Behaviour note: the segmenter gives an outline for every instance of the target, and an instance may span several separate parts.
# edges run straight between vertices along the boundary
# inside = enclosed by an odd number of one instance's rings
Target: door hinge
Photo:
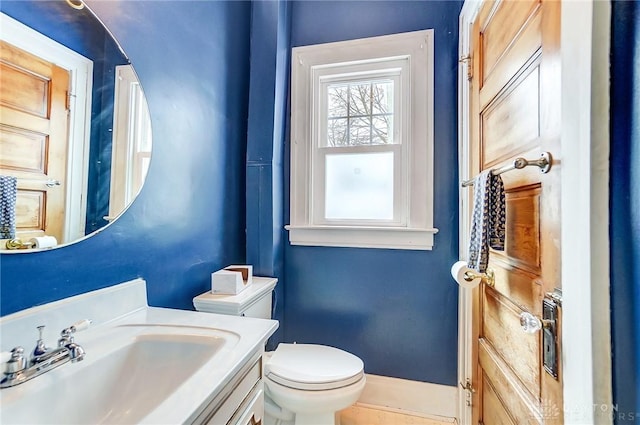
[[[464,63],[466,66],[467,73],[467,77],[468,81],[471,81],[473,77],[473,66],[472,55],[468,54],[459,59],[459,63]]]
[[[71,98],[76,96],[69,91],[66,92],[65,105],[65,109],[68,111],[70,111],[71,107]]]
[[[459,384],[462,389],[465,390],[466,405],[470,406],[472,405],[472,401],[473,395],[476,391],[473,387],[470,380],[466,379],[465,383],[460,382]]]

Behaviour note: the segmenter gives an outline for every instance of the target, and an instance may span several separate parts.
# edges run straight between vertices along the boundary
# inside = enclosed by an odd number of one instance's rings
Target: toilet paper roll
[[[467,262],[463,261],[457,261],[451,268],[451,274],[454,279],[461,287],[466,288],[473,288],[477,286],[481,282],[481,278],[476,278],[468,282],[465,278],[465,272],[470,270],[467,265]]]
[[[57,246],[58,243],[56,238],[53,236],[42,236],[40,237],[35,237],[30,239],[29,241],[33,244],[32,248],[49,248]]]

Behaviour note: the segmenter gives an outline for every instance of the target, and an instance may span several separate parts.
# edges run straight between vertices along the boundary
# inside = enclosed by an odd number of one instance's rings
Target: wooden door
[[[62,242],[64,229],[65,183],[68,137],[68,102],[69,74],[66,70],[32,55],[1,40],[0,49],[0,174],[16,176],[18,180],[18,190],[16,208],[16,236],[24,241],[35,236],[52,235]]]
[[[563,424],[561,352],[561,318],[560,231],[560,3],[553,1],[522,0],[518,1],[486,1],[481,7],[473,29],[470,132],[472,165],[475,170],[496,169],[513,163],[514,158],[539,159],[541,152],[548,151],[554,157],[552,169],[545,175],[535,165],[501,174],[505,187],[506,211],[506,238],[504,251],[491,251],[489,266],[496,273],[494,286],[482,283],[474,293],[474,380],[473,413],[474,423],[493,424]],[[526,333],[521,326],[521,315],[528,312],[540,320],[550,312],[557,316],[556,320],[540,321],[545,326],[534,333]],[[554,349],[556,356],[554,371],[552,357]],[[545,299],[548,307],[543,311]]]

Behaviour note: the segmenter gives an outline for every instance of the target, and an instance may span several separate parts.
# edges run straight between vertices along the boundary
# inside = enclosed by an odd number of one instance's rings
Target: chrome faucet
[[[73,333],[86,329],[91,324],[91,320],[85,319],[61,331],[61,336],[58,341],[58,347],[53,349],[46,347],[43,337],[44,325],[38,326],[39,336],[36,345],[31,354],[28,364],[22,347],[15,347],[11,352],[11,359],[5,363],[4,377],[0,383],[0,388],[5,388],[14,386],[22,383],[34,378],[70,361],[75,362],[83,360],[85,355],[85,351],[81,346],[74,342]]]

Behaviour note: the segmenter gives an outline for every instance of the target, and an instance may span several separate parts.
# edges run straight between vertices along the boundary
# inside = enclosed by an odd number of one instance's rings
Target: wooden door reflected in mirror
[[[74,10],[64,1],[7,0],[0,3],[0,31],[2,66],[0,93],[0,174],[18,177],[18,189],[16,205],[16,237],[24,241],[36,236],[49,235],[55,237],[60,245],[71,243],[95,232],[114,220],[128,207],[141,189],[150,163],[152,140],[149,112],[141,86],[127,57],[110,34],[87,8]],[[0,249],[6,248],[2,239]]]

